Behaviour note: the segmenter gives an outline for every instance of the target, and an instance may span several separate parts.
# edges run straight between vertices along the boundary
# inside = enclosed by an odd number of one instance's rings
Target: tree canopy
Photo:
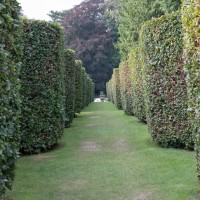
[[[117,23],[119,38],[116,44],[116,46],[119,50],[120,51],[121,59],[124,60],[127,58],[128,53],[132,48],[138,41],[139,33],[141,26],[144,22],[149,20],[155,17],[159,17],[165,14],[165,13],[169,13],[176,10],[180,8],[181,0],[126,0],[107,0],[106,3],[108,8],[107,11],[108,15],[116,21]]]
[[[58,21],[64,26],[65,32],[65,45],[69,48],[76,50],[77,59],[82,60],[87,72],[91,77],[95,83],[97,93],[100,90],[105,90],[105,84],[109,79],[112,73],[112,69],[118,66],[119,62],[119,55],[113,44],[117,41],[117,36],[115,26],[108,19],[104,14],[106,8],[104,5],[104,0],[85,0],[80,4],[76,6],[70,10],[61,12],[57,12],[51,11],[50,15],[53,21]]]

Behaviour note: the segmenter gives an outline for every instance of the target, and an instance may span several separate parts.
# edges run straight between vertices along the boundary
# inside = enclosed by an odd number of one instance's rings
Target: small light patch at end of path
[[[34,156],[32,159],[35,161],[40,161],[45,160],[50,158],[54,158],[56,156],[50,155],[41,155],[37,156]]]
[[[127,151],[128,149],[128,144],[125,139],[121,138],[117,139],[113,144],[113,148],[117,151]]]
[[[81,150],[87,152],[96,152],[100,151],[101,147],[101,145],[96,143],[95,141],[84,141],[81,146]]]

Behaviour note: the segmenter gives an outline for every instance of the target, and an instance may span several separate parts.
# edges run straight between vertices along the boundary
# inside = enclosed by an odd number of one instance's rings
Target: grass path
[[[112,103],[92,103],[89,107],[84,110],[74,122],[71,128],[65,130],[65,134],[62,140],[59,148],[48,153],[20,158],[17,165],[16,178],[13,187],[13,191],[8,193],[9,199],[16,200],[196,200],[200,199],[200,186],[196,177],[196,166],[194,152],[188,152],[183,150],[169,149],[163,149],[156,146],[152,141],[145,124],[140,123],[136,118],[127,116],[121,111],[117,110]]]

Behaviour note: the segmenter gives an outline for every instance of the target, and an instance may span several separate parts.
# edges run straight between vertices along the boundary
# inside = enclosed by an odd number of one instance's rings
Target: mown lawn
[[[123,112],[116,109],[112,103],[93,103],[88,107],[75,120],[71,128],[67,129],[59,147],[55,150],[48,153],[20,158],[17,165],[16,178],[12,191],[7,193],[8,199],[17,200],[196,200],[200,199],[200,186],[196,177],[196,163],[194,153],[182,150],[170,149],[162,149],[155,145],[152,141],[145,124],[141,123],[134,117],[126,116]]]

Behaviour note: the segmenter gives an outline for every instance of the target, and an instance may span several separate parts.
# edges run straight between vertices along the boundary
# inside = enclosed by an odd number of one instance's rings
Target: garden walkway
[[[74,121],[71,127],[66,130],[58,148],[52,151],[43,154],[20,158],[17,165],[16,178],[13,187],[13,191],[8,193],[9,199],[16,200],[179,200],[200,199],[198,193],[200,188],[195,173],[195,162],[194,152],[172,149],[164,149],[160,148],[153,143],[147,129],[147,125],[140,122],[135,118],[131,116],[126,116],[123,112],[116,109],[113,104],[109,103],[93,103],[82,112]]]

